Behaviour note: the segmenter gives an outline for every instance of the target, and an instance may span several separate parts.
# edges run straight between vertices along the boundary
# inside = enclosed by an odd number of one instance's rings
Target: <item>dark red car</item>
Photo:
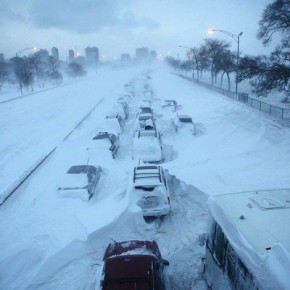
[[[163,271],[164,266],[170,265],[168,261],[162,259],[157,243],[154,241],[145,241],[133,240],[130,241],[110,243],[105,252],[103,260],[104,264],[103,273],[101,283],[101,290],[165,290]]]

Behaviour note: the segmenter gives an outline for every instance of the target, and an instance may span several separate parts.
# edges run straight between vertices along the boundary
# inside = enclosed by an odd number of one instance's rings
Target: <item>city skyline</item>
[[[169,1],[161,0],[157,2],[152,0],[147,1],[141,0],[136,1],[128,0],[101,0],[93,2],[89,0],[81,1],[64,0],[58,1],[31,0],[25,3],[14,0],[2,0],[0,10],[0,31],[2,36],[1,51],[9,58],[13,57],[17,51],[27,47],[48,48],[55,46],[59,48],[60,58],[64,58],[70,48],[83,53],[87,44],[92,44],[100,49],[100,53],[108,59],[113,59],[125,52],[133,55],[136,47],[151,47],[160,53],[165,55],[169,52],[181,55],[184,59],[185,53],[177,46],[199,46],[206,37],[214,37],[229,41],[232,45],[232,50],[236,49],[234,41],[227,36],[220,33],[210,36],[207,33],[208,28],[222,29],[237,34],[243,32],[241,40],[241,54],[267,54],[271,48],[265,48],[256,37],[259,22],[263,11],[270,0],[251,1],[247,0],[222,0],[217,2],[196,0]]]

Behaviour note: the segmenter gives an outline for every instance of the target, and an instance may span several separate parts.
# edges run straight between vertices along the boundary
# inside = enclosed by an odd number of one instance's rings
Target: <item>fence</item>
[[[237,100],[246,104],[260,111],[285,120],[290,120],[290,109],[284,108],[266,103],[250,97],[245,93],[238,93]],[[235,92],[234,92],[213,86],[210,84],[205,83],[191,78],[183,75],[179,74],[180,77],[186,79],[199,85],[224,95],[233,99],[235,99]]]

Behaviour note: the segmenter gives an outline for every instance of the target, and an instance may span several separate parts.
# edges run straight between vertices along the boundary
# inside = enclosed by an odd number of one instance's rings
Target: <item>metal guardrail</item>
[[[238,93],[238,97],[237,100],[250,106],[251,107],[273,116],[286,120],[290,120],[290,109],[284,108],[266,103],[250,97],[245,93]],[[199,85],[207,88],[213,91],[217,92],[233,99],[235,99],[235,92],[234,92],[213,86],[210,84],[205,83],[191,78],[180,74],[178,74],[181,78],[186,79]]]

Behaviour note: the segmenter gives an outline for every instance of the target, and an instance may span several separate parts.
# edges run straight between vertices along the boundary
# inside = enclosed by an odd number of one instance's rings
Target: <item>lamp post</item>
[[[18,55],[19,55],[25,51],[28,50],[33,49],[35,51],[38,49],[34,47],[31,48],[31,47],[27,48],[20,50],[22,51],[16,52],[16,57],[18,57]]]
[[[237,65],[236,72],[236,78],[235,91],[236,99],[238,99],[238,90],[239,72],[239,57],[240,53],[239,52],[240,40],[240,36],[242,36],[243,32],[241,32],[237,35],[234,34],[230,32],[224,30],[210,29],[208,31],[209,34],[213,34],[215,32],[221,32],[226,34],[236,41],[237,43],[237,58],[236,67]]]

